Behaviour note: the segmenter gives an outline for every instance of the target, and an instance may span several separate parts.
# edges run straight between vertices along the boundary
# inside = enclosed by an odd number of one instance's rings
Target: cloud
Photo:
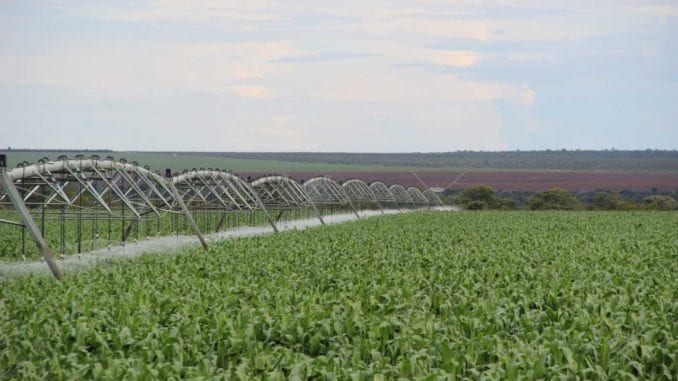
[[[230,93],[234,87],[251,86],[240,82],[260,81],[275,74],[275,67],[266,62],[295,53],[287,42],[265,42],[261,43],[235,43],[174,46],[170,48],[139,46],[131,43],[127,48],[91,47],[64,48],[48,53],[30,56],[6,55],[0,57],[0,69],[4,74],[0,79],[0,83],[10,85],[61,87],[104,96],[115,97],[140,96],[175,92]]]
[[[269,91],[267,88],[260,86],[239,86],[234,88],[236,96],[247,98],[262,98],[270,96]]]
[[[491,38],[492,32],[490,25],[486,21],[466,20],[454,20],[429,19],[418,17],[394,17],[394,18],[371,20],[366,20],[361,23],[346,27],[350,32],[357,32],[375,36],[410,36],[410,38],[419,36],[441,38],[463,38],[482,41]]]
[[[522,91],[522,96],[520,97],[522,101],[525,105],[531,105],[535,103],[536,97],[536,92],[528,87],[527,85],[524,85]]]
[[[329,52],[316,52],[314,53],[288,56],[269,61],[272,63],[301,63],[324,62],[333,62],[350,60],[371,58],[375,55],[366,53],[351,53]]]
[[[431,61],[435,64],[463,68],[473,66],[477,64],[480,58],[476,52],[470,51],[435,51],[431,53]]]
[[[221,24],[226,27],[230,25],[236,25],[240,27],[256,28],[258,24],[279,20],[280,16],[268,8],[269,1],[252,0],[245,2],[229,2],[210,0],[201,0],[189,2],[172,0],[153,0],[147,2],[124,4],[111,3],[107,4],[105,2],[66,7],[59,7],[63,13],[67,14],[93,16],[100,18],[131,22],[182,23],[211,24]]]

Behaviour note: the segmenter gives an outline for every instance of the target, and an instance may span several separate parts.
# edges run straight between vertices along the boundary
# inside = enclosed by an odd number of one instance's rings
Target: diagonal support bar
[[[84,189],[94,197],[96,201],[110,213],[111,213],[111,209],[109,207],[103,199],[96,190],[90,181],[82,176],[82,178],[76,173],[67,166],[64,166],[64,169],[70,173],[83,187]],[[75,199],[72,199],[71,202],[72,203],[76,201]],[[83,193],[81,192],[78,197]]]
[[[28,229],[32,237],[54,277],[59,280],[63,280],[63,277],[59,269],[50,252],[49,248],[23,201],[14,184],[7,174],[5,167],[0,167],[0,184],[5,190],[7,195],[14,205],[15,208],[19,214],[23,223]]]
[[[199,240],[200,240],[201,244],[205,250],[208,250],[208,246],[203,236],[192,215],[188,208],[184,202],[172,181],[167,182],[168,187],[172,193],[174,199],[179,205]]]
[[[267,220],[273,229],[275,233],[279,233],[279,230],[275,222],[271,216],[265,205],[261,199],[258,194],[252,187],[249,183],[247,186],[251,192],[252,195],[255,201],[258,206],[264,213]]]

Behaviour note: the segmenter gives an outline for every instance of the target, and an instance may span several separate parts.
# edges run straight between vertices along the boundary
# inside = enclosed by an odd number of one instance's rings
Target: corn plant
[[[678,374],[678,214],[654,212],[463,212],[457,213],[425,212],[375,218],[341,225],[219,242],[207,252],[191,248],[178,255],[148,255],[70,274],[63,283],[38,275],[2,281],[0,285],[0,378],[41,379],[257,379],[384,380],[401,378],[427,380],[468,379],[523,380],[550,379],[577,380],[676,379]]]

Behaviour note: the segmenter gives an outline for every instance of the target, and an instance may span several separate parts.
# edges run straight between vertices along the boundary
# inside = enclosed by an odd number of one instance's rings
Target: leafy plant
[[[480,213],[424,212],[380,217],[341,225],[226,241],[213,245],[208,253],[195,248],[171,255],[148,255],[70,274],[62,284],[44,275],[4,280],[0,285],[0,378],[45,379],[379,379],[675,379],[678,369],[677,315],[678,219],[675,214],[650,212],[525,212],[505,213],[488,211]]]

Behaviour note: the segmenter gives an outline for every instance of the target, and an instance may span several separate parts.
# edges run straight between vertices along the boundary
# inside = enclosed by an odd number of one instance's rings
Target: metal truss
[[[258,195],[263,205],[268,209],[280,211],[278,218],[284,210],[311,208],[323,226],[324,222],[320,213],[315,204],[306,193],[303,187],[292,178],[285,176],[265,176],[251,182],[251,186]]]
[[[87,159],[81,156],[70,160],[62,156],[55,161],[40,160],[38,164],[24,165],[6,173],[8,180],[13,183],[22,196],[22,200],[27,207],[76,210],[82,213],[105,211],[110,214],[124,210],[128,211],[139,219],[151,213],[158,216],[173,209],[173,197],[165,182],[159,175],[137,165],[123,161],[116,162],[111,158],[101,159],[97,156]],[[0,205],[8,203],[7,194],[0,193]]]
[[[369,188],[375,197],[375,199],[382,204],[386,203],[386,204],[398,207],[398,203],[397,203],[396,199],[389,189],[383,182],[379,181],[375,181],[369,185]]]
[[[440,206],[444,204],[436,192],[430,189],[427,189],[422,192],[424,196],[428,199],[431,205],[436,206]]]
[[[406,189],[402,185],[398,184],[394,184],[389,187],[390,194],[391,193],[395,199],[397,204],[401,205],[407,205],[413,207],[417,207],[414,201]]]
[[[410,197],[415,204],[419,206],[429,206],[430,208],[430,203],[428,199],[418,188],[414,187],[410,187],[406,189]]]
[[[237,176],[225,171],[208,169],[194,170],[196,169],[175,176],[171,179],[179,192],[182,198],[189,207],[200,209],[200,208],[211,209],[223,209],[227,211],[238,210],[253,210],[261,208],[258,202],[257,194],[248,183]]]
[[[350,208],[357,217],[360,218],[351,200],[342,187],[337,182],[330,178],[325,176],[318,176],[305,181],[302,186],[309,199],[316,205],[338,205]]]
[[[203,246],[207,246],[191,214],[171,182],[167,182],[158,174],[139,166],[135,163],[128,163],[124,160],[116,161],[109,157],[103,160],[97,155],[87,158],[80,155],[73,160],[61,155],[55,162],[42,159],[36,164],[24,164],[11,171],[7,172],[4,167],[0,167],[0,183],[3,189],[0,193],[0,207],[12,206],[19,213],[23,226],[28,228],[45,260],[56,277],[60,277],[46,244],[32,217],[31,212],[40,214],[41,219],[61,218],[62,222],[68,219],[96,219],[102,214],[109,218],[131,221],[125,230],[129,232],[135,221],[150,218],[155,218],[175,210],[177,205],[186,216]]]
[[[193,216],[193,212],[223,213],[217,225],[217,231],[222,227],[227,213],[262,211],[274,231],[279,232],[276,223],[285,210],[311,210],[324,225],[320,208],[337,206],[351,210],[359,217],[356,206],[371,208],[376,206],[383,212],[383,207],[415,207],[442,205],[440,197],[430,189],[422,191],[415,187],[405,188],[397,183],[387,187],[381,180],[370,184],[358,179],[350,179],[341,184],[326,176],[313,177],[302,184],[287,176],[267,176],[248,182],[229,172],[216,169],[196,169],[173,175],[167,170],[164,177],[146,167],[121,159],[117,161],[111,157],[101,158],[96,155],[86,158],[80,154],[73,159],[62,156],[52,162],[45,157],[34,164],[24,163],[9,171],[5,168],[6,158],[0,154],[0,210],[14,210],[21,221],[0,218],[0,223],[16,225],[27,229],[56,278],[62,277],[44,238],[45,220],[57,220],[62,230],[66,220],[76,220],[80,235],[80,220],[108,220],[110,245],[110,220],[118,220],[122,227],[121,236],[123,244],[133,228],[141,221],[157,220],[160,232],[160,219],[166,215],[183,215],[206,250],[207,245]],[[279,213],[275,218],[269,213],[274,210]],[[40,228],[35,222],[36,217],[41,219]],[[80,252],[80,242],[78,237],[78,252]],[[64,237],[62,232],[62,254]]]
[[[384,212],[382,207],[377,198],[370,188],[367,183],[359,179],[352,179],[345,181],[342,185],[343,190],[349,198],[353,203],[359,203],[374,204],[380,209],[382,213]]]
[[[217,226],[217,232],[223,225],[227,212],[239,210],[244,211],[262,210],[267,220],[274,230],[279,231],[266,206],[253,186],[237,176],[225,171],[201,168],[200,170],[194,169],[175,176],[171,180],[181,197],[192,210],[222,210],[224,213]]]

